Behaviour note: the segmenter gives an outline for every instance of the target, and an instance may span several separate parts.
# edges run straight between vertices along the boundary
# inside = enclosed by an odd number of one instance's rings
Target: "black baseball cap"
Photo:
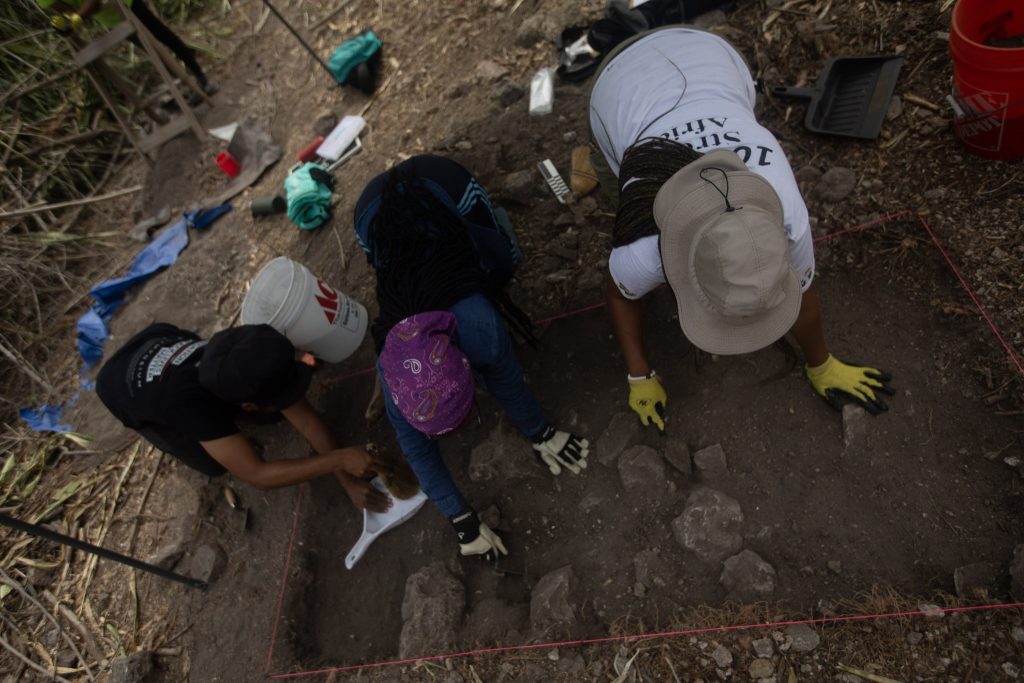
[[[204,349],[198,368],[200,384],[219,398],[231,404],[253,403],[261,407],[283,409],[293,405],[305,395],[311,379],[312,368],[296,360],[294,346],[285,336],[267,324],[244,325],[224,330],[213,335]]]

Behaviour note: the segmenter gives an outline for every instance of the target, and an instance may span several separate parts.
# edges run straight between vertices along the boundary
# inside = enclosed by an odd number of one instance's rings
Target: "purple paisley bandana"
[[[414,428],[431,436],[441,435],[454,429],[465,419],[471,408],[474,395],[474,381],[469,361],[451,339],[456,327],[456,319],[453,313],[445,311],[431,311],[410,316],[396,324],[388,333],[380,357],[380,368],[393,400],[401,413]]]

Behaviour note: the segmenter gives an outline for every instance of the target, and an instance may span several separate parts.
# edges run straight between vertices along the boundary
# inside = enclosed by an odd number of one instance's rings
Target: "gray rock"
[[[454,144],[455,149],[462,151],[468,151],[472,149],[473,145],[471,141],[467,140],[460,140]]]
[[[933,201],[940,201],[946,198],[947,192],[946,188],[940,187],[928,189],[923,193],[926,200]]]
[[[455,671],[449,671],[445,680],[445,683],[465,683],[465,679],[459,672]]]
[[[212,583],[219,578],[227,564],[227,557],[223,550],[215,544],[204,544],[195,551],[191,560],[191,576],[207,583]]]
[[[897,95],[892,96],[886,115],[886,120],[891,121],[898,119],[902,114],[904,109],[901,97]]]
[[[109,683],[144,683],[153,671],[154,667],[153,658],[153,652],[148,650],[141,650],[126,657],[120,657],[112,661]]]
[[[502,642],[512,642],[522,640],[519,636],[525,629],[529,616],[529,606],[524,603],[511,603],[496,597],[488,597],[478,602],[470,610],[461,633],[461,640],[487,646]]]
[[[579,254],[578,248],[567,247],[556,243],[552,243],[547,246],[547,251],[553,255],[558,257],[567,262],[574,263],[577,261]]]
[[[531,171],[525,170],[512,172],[504,178],[501,193],[503,197],[511,201],[525,206],[530,204],[537,197],[537,187],[534,175]]]
[[[181,538],[176,538],[153,551],[145,560],[148,563],[164,569],[172,569],[185,553],[185,539]]]
[[[600,463],[607,466],[611,466],[626,447],[639,434],[640,426],[637,416],[631,412],[622,412],[613,416],[607,427],[597,441],[595,450]]]
[[[405,592],[401,608],[403,623],[399,639],[399,656],[403,658],[426,655],[433,653],[449,651],[455,646],[458,627],[461,623],[465,604],[465,588],[439,561],[426,566],[410,576],[406,581]]]
[[[605,272],[596,268],[590,268],[582,272],[577,279],[576,284],[577,291],[591,291],[601,288],[605,281]]]
[[[461,98],[470,92],[471,88],[470,84],[466,82],[458,82],[449,87],[445,94],[448,99],[457,99]]]
[[[853,170],[845,167],[833,167],[824,174],[815,186],[815,194],[818,199],[828,202],[837,202],[847,198],[856,186],[856,175]]]
[[[916,631],[912,631],[907,634],[906,639],[909,645],[916,645],[921,642],[924,638],[924,634]]]
[[[770,659],[760,658],[752,661],[748,668],[748,673],[751,679],[756,680],[768,678],[773,676],[775,668],[773,663]]]
[[[868,447],[869,422],[870,416],[861,406],[846,402],[843,407],[842,415],[844,448],[846,452],[864,451]]]
[[[519,26],[516,32],[515,44],[519,47],[531,47],[538,42],[555,39],[561,30],[561,24],[558,17],[553,16],[551,12],[539,11],[525,19]]]
[[[1011,586],[1010,588],[1011,596],[1016,602],[1024,601],[1024,545],[1017,545],[1014,550],[1014,554],[1009,567],[1009,572],[1011,579]]]
[[[692,24],[697,27],[706,29],[719,26],[727,22],[727,18],[725,12],[720,9],[715,9],[704,13],[694,18]]]
[[[501,522],[501,515],[500,510],[497,506],[493,504],[479,514],[479,520],[492,529],[495,529],[499,527]]]
[[[745,550],[725,560],[724,567],[720,580],[724,587],[729,591],[730,595],[741,600],[750,601],[766,598],[774,592],[776,572],[773,567],[751,550]]]
[[[570,600],[571,589],[574,578],[572,567],[567,565],[543,576],[532,591],[530,605],[530,621],[534,631],[547,635],[554,631],[562,630],[572,626],[576,620],[574,610]]]
[[[1002,573],[1001,565],[994,563],[974,563],[969,565],[958,567],[954,572],[954,584],[957,595],[964,598],[994,597],[997,591],[997,586]]]
[[[316,135],[328,136],[336,126],[338,122],[338,117],[332,110],[322,110],[317,116],[313,124],[313,130]]]
[[[652,448],[643,445],[639,445],[626,450],[618,459],[617,466],[622,484],[627,491],[640,492],[645,496],[652,498],[660,498],[666,490],[665,467],[662,457]]]
[[[925,618],[931,620],[941,619],[945,617],[945,612],[939,605],[932,603],[922,603],[924,602],[918,604],[918,610],[924,613]]]
[[[739,550],[742,543],[741,528],[743,521],[743,515],[738,502],[723,493],[709,488],[702,487],[693,491],[689,497],[684,511],[672,523],[673,534],[678,543],[706,562],[718,562]]]
[[[578,205],[580,212],[585,215],[592,215],[598,212],[598,207],[597,201],[592,197],[588,196],[579,200]]]
[[[725,669],[731,666],[733,662],[733,656],[729,649],[719,643],[711,653],[711,657],[719,668]]]
[[[693,467],[688,447],[685,442],[678,439],[671,438],[666,446],[664,453],[665,459],[678,471],[687,476],[691,475]]]
[[[763,638],[752,640],[752,647],[757,657],[762,658],[771,658],[774,653],[774,643],[771,638]]]
[[[792,638],[791,651],[801,653],[809,652],[815,649],[820,642],[820,637],[816,631],[808,624],[795,624],[786,628],[786,635]]]
[[[515,81],[509,78],[503,78],[495,84],[492,90],[493,97],[501,107],[506,108],[523,98],[526,92],[524,87]]]
[[[657,548],[640,551],[635,557],[633,561],[636,581],[648,588],[663,587],[668,585],[664,577],[671,574]]]
[[[818,168],[810,166],[803,166],[795,171],[795,179],[802,184],[813,184],[818,182],[822,178],[822,173]]]
[[[485,82],[495,82],[509,74],[508,69],[490,60],[483,60],[478,62],[475,68],[475,73],[478,78]]]
[[[569,143],[573,142],[577,139],[577,135],[576,131],[568,131],[562,134],[562,138],[564,142]]]
[[[541,475],[545,470],[537,464],[528,441],[505,424],[504,416],[484,441],[479,444],[471,451],[468,472],[470,479],[474,481],[500,481]]]
[[[828,571],[834,574],[838,575],[842,573],[842,568],[841,561],[837,560],[831,560],[827,562],[827,567]]]
[[[720,444],[716,444],[697,451],[693,454],[693,462],[696,469],[699,474],[704,481],[712,481],[724,477],[728,475],[727,464],[727,458]]]
[[[556,668],[559,672],[572,674],[582,672],[586,665],[582,655],[577,652],[572,652],[560,658]]]
[[[1020,643],[1024,642],[1024,627],[1016,626],[1011,629],[1011,637],[1015,642]]]

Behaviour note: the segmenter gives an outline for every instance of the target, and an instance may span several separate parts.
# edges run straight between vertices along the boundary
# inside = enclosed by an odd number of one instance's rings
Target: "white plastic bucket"
[[[360,345],[366,333],[368,318],[365,307],[345,294],[336,290],[317,278],[301,264],[284,257],[277,257],[265,265],[253,280],[242,304],[241,324],[268,324],[283,334],[299,349],[310,352],[327,362],[337,363],[351,356]]]

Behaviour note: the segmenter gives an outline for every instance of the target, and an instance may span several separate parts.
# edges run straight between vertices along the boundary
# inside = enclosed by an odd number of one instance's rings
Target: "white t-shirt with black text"
[[[808,213],[789,163],[776,138],[756,121],[754,110],[756,94],[752,77],[740,54],[724,40],[706,31],[683,28],[658,29],[625,48],[601,72],[590,95],[590,123],[594,138],[612,171],[618,176],[623,151],[640,139],[659,136],[685,144],[704,154],[716,150],[733,150],[751,170],[765,178],[774,188],[782,203],[785,231],[790,243],[790,261],[804,291],[812,284],[815,266]],[[625,298],[638,299],[665,281],[658,244],[659,237],[655,234],[613,249],[609,259],[610,275]]]

